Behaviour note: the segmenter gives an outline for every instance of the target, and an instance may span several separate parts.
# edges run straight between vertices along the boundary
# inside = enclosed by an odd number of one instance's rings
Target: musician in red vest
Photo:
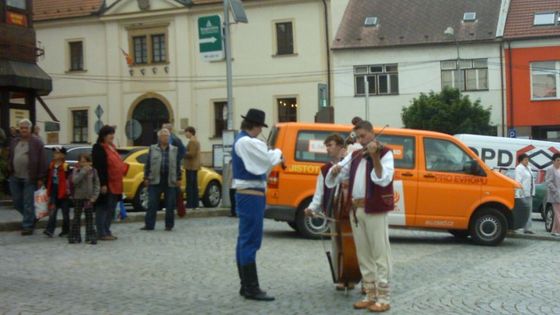
[[[391,253],[388,234],[388,212],[394,209],[393,183],[394,167],[394,159],[392,151],[378,142],[375,138],[372,124],[367,121],[361,121],[353,128],[358,140],[364,149],[353,152],[341,162],[331,168],[326,178],[326,186],[332,188],[345,180],[349,180],[349,197],[352,204],[351,223],[364,288],[366,292],[364,299],[354,304],[354,309],[368,309],[373,312],[384,312],[390,310]]]
[[[319,217],[316,213],[321,211],[325,214],[327,214],[328,201],[331,196],[332,189],[326,186],[324,179],[331,167],[342,160],[345,155],[345,141],[339,134],[331,134],[326,138],[324,142],[330,161],[321,166],[320,171],[317,177],[315,192],[312,201],[305,210],[306,217]],[[336,287],[337,290],[342,290],[346,289],[346,285],[339,283]],[[348,289],[354,289],[354,284],[349,284]]]

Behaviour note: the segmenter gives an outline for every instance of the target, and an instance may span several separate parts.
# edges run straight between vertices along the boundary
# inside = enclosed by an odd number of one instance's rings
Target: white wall
[[[393,127],[402,127],[401,112],[403,107],[410,105],[411,101],[422,92],[441,91],[441,75],[440,60],[457,59],[457,51],[455,46],[427,46],[350,50],[335,50],[333,56],[334,60],[335,116],[336,122],[343,123],[349,123],[353,116],[365,116],[365,97],[354,97],[354,80],[353,67],[357,65],[363,65],[397,63],[399,74],[399,94],[388,96],[373,96],[369,97],[370,107],[370,118],[375,125],[381,125],[388,124]],[[488,58],[488,78],[489,90],[485,91],[465,93],[473,100],[480,99],[485,107],[492,106],[492,113],[491,122],[501,128],[501,85],[499,51],[499,44],[460,45],[460,55],[462,59]]]

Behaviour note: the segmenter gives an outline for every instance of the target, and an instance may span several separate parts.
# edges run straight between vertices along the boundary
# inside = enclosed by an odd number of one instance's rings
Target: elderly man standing
[[[32,235],[35,227],[34,193],[37,188],[43,186],[43,181],[47,174],[47,163],[44,152],[44,145],[40,138],[32,133],[32,123],[29,119],[24,119],[19,122],[19,137],[14,138],[11,143],[9,157],[10,188],[16,210],[20,212],[23,217],[21,235]]]
[[[181,173],[180,168],[181,162],[177,156],[177,147],[170,144],[170,139],[171,135],[168,129],[161,129],[158,133],[158,143],[150,146],[148,159],[144,169],[144,184],[148,189],[149,201],[148,210],[145,217],[145,226],[140,230],[153,230],[155,226],[157,211],[159,207],[162,193],[164,196],[164,200],[166,209],[165,222],[165,231],[171,231],[174,226],[174,212],[176,204],[176,198],[177,188],[181,178]]]

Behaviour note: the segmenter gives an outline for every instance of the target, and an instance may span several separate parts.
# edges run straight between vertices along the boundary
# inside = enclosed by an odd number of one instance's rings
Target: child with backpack
[[[81,213],[85,212],[86,232],[85,242],[93,245],[97,244],[96,232],[94,227],[93,210],[93,206],[100,193],[100,182],[97,173],[92,166],[92,157],[88,154],[81,154],[79,160],[79,162],[74,169],[71,180],[71,189],[74,202],[74,216],[68,243],[72,244],[81,243]]]
[[[63,216],[62,232],[58,235],[61,237],[67,236],[69,232],[69,206],[69,188],[68,177],[69,173],[68,169],[68,165],[65,160],[66,154],[66,149],[62,147],[54,147],[53,159],[48,168],[47,185],[46,189],[49,197],[49,210],[50,216],[46,228],[43,233],[52,239],[56,227],[58,210],[61,209]]]

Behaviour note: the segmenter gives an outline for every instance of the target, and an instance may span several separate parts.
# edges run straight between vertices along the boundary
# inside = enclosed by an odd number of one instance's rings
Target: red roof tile
[[[103,5],[104,1],[102,0],[33,0],[33,17],[34,21],[41,21],[66,18],[90,16],[99,12]]]
[[[560,0],[512,0],[509,11],[504,34],[504,38],[508,39],[523,38],[532,38],[556,36],[560,37],[560,26],[558,21],[556,25],[548,26],[534,26],[533,24],[534,14],[540,12],[560,11]]]

